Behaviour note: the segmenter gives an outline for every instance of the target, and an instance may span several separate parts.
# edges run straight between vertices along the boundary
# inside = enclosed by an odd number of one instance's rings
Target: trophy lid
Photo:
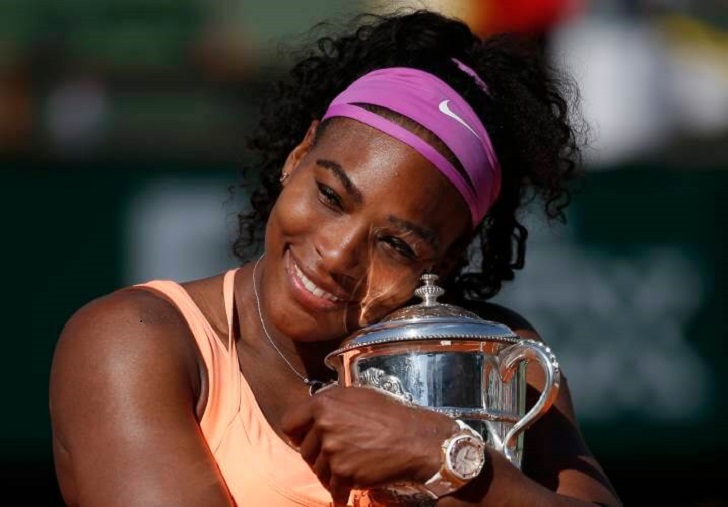
[[[438,302],[437,298],[444,294],[445,290],[436,285],[437,275],[427,273],[422,276],[423,285],[415,290],[414,294],[422,300],[420,303],[404,307],[391,313],[378,322],[363,328],[353,334],[343,342],[341,347],[328,355],[325,362],[331,367],[334,357],[351,350],[400,342],[417,341],[465,340],[470,341],[497,341],[507,343],[517,343],[520,339],[510,328],[503,324],[483,319],[474,313],[458,306]]]

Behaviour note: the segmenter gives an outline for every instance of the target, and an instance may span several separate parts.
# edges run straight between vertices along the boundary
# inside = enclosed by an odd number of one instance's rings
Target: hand
[[[439,469],[441,458],[440,447],[443,441],[457,430],[457,425],[447,416],[422,408],[409,406],[391,396],[372,388],[358,387],[333,387],[321,391],[302,403],[293,407],[283,417],[282,428],[321,481],[331,492],[335,505],[345,505],[352,488],[369,488],[399,481],[425,482]]]

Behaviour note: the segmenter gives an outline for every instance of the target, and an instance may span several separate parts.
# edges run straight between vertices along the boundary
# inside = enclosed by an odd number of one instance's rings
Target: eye
[[[339,209],[343,208],[341,199],[337,193],[330,187],[318,181],[316,182],[320,198],[325,205]]]
[[[404,257],[409,260],[415,260],[417,257],[417,255],[413,248],[406,242],[400,238],[393,236],[386,236],[381,239],[385,244],[389,248],[393,249],[396,253]]]

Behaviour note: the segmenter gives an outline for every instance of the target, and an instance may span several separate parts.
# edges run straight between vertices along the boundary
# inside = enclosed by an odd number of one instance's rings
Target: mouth
[[[326,291],[317,285],[305,275],[296,263],[293,264],[295,274],[300,280],[307,291],[315,296],[320,297],[335,303],[344,301],[343,299],[332,294]]]
[[[323,287],[303,271],[289,250],[286,254],[289,277],[296,299],[306,306],[322,309],[331,309],[338,308],[347,303],[348,299],[339,294],[335,294]]]

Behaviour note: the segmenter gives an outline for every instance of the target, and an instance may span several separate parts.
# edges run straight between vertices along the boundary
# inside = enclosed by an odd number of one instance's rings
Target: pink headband
[[[445,82],[430,73],[412,68],[395,67],[373,71],[356,80],[332,101],[322,120],[333,117],[346,117],[354,119],[388,134],[413,148],[438,168],[452,183],[464,198],[470,210],[474,227],[478,225],[499,194],[501,181],[500,166],[489,137],[483,125],[469,104]],[[413,120],[433,133],[451,150],[465,170],[464,175],[438,151],[422,139],[403,127],[379,115],[366,110],[356,104],[380,106]],[[477,74],[459,61],[455,61],[459,68],[475,78]],[[478,77],[476,83],[486,91],[485,84]]]

